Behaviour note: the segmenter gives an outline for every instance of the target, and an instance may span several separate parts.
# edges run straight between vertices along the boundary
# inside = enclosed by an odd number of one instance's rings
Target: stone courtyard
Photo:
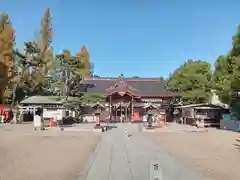
[[[164,129],[159,129],[152,132],[141,131],[141,124],[117,124],[118,127],[104,133],[98,132],[93,132],[92,124],[75,125],[74,127],[67,127],[64,132],[54,128],[41,132],[34,132],[32,128],[31,124],[21,124],[17,125],[5,124],[0,126],[0,180],[31,180],[35,179],[48,180],[64,180],[68,179],[85,180],[144,180],[153,178],[152,164],[156,163],[159,164],[160,170],[157,175],[165,180],[203,180],[207,179],[218,180],[235,180],[239,179],[240,174],[236,167],[240,167],[239,150],[239,135],[236,133],[214,129],[210,129],[207,131],[190,131],[191,127],[170,125]],[[125,134],[127,129],[129,135]]]

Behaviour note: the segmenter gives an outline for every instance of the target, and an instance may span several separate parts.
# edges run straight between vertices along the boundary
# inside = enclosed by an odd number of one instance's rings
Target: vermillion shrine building
[[[143,117],[146,113],[145,107],[150,104],[156,107],[156,112],[163,115],[166,115],[166,109],[173,98],[178,98],[179,94],[172,92],[166,90],[164,82],[159,79],[161,78],[125,78],[122,74],[118,78],[88,77],[83,80],[84,87],[80,91],[87,93],[98,93],[102,94],[106,97],[106,101],[102,104],[104,107],[103,114],[108,114],[101,118],[105,118],[107,115],[111,121],[119,121],[121,115],[124,115],[128,121],[141,121]]]

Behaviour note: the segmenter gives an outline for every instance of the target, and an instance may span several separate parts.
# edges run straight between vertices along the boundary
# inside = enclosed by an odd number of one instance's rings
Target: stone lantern
[[[148,104],[145,106],[145,110],[147,115],[147,119],[148,127],[152,127],[153,119],[153,118],[156,113],[158,108],[154,105],[152,104]]]
[[[98,101],[97,103],[92,106],[92,107],[94,111],[95,112],[93,112],[95,117],[96,121],[95,120],[96,124],[95,127],[97,128],[101,128],[100,125],[100,117],[102,113],[103,109],[103,105],[101,105]]]

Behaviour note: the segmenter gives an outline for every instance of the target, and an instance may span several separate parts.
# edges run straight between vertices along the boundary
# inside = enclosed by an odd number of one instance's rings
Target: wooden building
[[[203,120],[205,126],[220,126],[220,119],[222,119],[223,114],[229,112],[229,109],[221,106],[219,105],[210,104],[206,103],[201,103],[203,104],[194,104],[186,105],[175,107],[176,110],[178,110],[178,117],[182,117],[183,122],[182,123],[193,125],[197,125],[195,124],[197,120]]]
[[[36,111],[39,107],[43,108],[43,117],[46,122],[49,122],[49,120],[56,117],[56,118],[61,119],[63,118],[66,110],[66,108],[64,108],[63,103],[60,101],[53,100],[51,99],[47,96],[32,96],[30,97],[29,97],[20,102],[19,111],[20,109],[21,117],[22,121],[33,121],[33,118],[36,112]]]
[[[180,97],[179,94],[165,90],[165,86],[164,81],[160,80],[160,78],[125,78],[122,74],[117,78],[100,78],[90,77],[84,78],[82,87],[80,91],[86,93],[99,93],[104,95],[106,100],[103,104],[106,112],[108,112],[111,121],[119,121],[121,116],[125,115],[124,116],[126,120],[138,121],[142,121],[143,116],[146,114],[145,110],[145,106],[150,103],[158,107],[158,113],[165,114],[169,103],[172,99]]]

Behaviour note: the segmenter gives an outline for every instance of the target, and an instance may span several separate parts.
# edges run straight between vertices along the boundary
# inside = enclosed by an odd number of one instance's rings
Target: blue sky
[[[83,44],[87,46],[91,59],[94,64],[94,68],[95,74],[102,76],[119,76],[121,72],[126,76],[157,77],[163,76],[165,77],[187,59],[204,60],[208,61],[213,64],[217,56],[224,54],[231,48],[231,39],[240,23],[240,1],[234,0],[120,0],[58,0],[43,0],[39,1],[27,0],[0,0],[1,4],[0,11],[8,12],[16,31],[17,41],[17,46],[21,48],[24,41],[32,40],[39,29],[40,21],[45,7],[50,7],[53,20],[54,39],[53,43],[55,54],[66,48],[70,49],[72,53],[78,52]]]

